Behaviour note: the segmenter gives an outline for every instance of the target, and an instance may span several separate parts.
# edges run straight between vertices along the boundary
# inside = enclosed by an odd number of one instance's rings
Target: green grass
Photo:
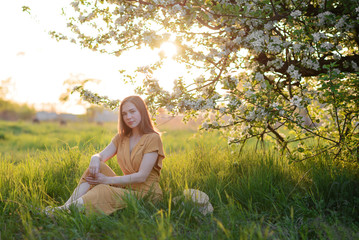
[[[349,164],[333,162],[330,156],[322,156],[307,161],[290,164],[273,151],[255,152],[254,147],[249,146],[240,152],[237,146],[228,146],[218,133],[199,134],[191,130],[181,130],[161,129],[166,156],[161,177],[161,184],[164,194],[164,201],[154,204],[143,201],[128,200],[128,207],[109,216],[99,215],[85,215],[74,208],[70,213],[56,213],[54,218],[49,218],[39,210],[49,205],[60,205],[68,198],[83,172],[88,166],[90,156],[106,146],[116,132],[116,124],[107,124],[101,127],[94,124],[73,123],[63,126],[53,123],[43,123],[36,125],[24,122],[20,123],[0,122],[0,239],[359,239],[359,175],[358,164]],[[189,203],[173,205],[170,198],[180,195],[185,188],[197,188],[207,193],[214,208],[213,214],[204,216]],[[111,159],[108,163],[117,173],[121,173],[115,159]]]

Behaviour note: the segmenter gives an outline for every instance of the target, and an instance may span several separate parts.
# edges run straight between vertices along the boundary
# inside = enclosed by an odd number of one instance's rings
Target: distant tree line
[[[34,118],[36,113],[34,107],[32,107],[26,104],[20,104],[13,101],[9,100],[9,95],[12,90],[14,90],[14,84],[12,81],[11,77],[0,81],[0,120],[16,121],[17,120],[30,120]]]
[[[34,108],[26,104],[20,104],[9,100],[1,99],[0,97],[0,119],[3,120],[15,121],[16,120],[30,120],[35,116],[36,112]]]

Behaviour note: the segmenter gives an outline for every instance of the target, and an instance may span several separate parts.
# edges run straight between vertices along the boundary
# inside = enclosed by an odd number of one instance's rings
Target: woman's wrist
[[[92,160],[99,160],[97,161],[101,162],[101,157],[97,154],[96,154],[92,156],[91,159]]]
[[[115,184],[114,181],[115,180],[114,177],[109,177],[108,175],[105,179],[105,184],[112,185],[110,184]]]
[[[119,181],[121,177],[122,176],[112,176],[114,177],[107,176],[105,180],[106,184],[112,185],[116,185],[121,184]]]

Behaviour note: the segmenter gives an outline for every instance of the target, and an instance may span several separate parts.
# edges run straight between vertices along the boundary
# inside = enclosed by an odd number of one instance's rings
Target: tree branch
[[[203,25],[212,30],[218,30],[222,28],[224,26],[222,25],[214,26],[210,26],[209,24],[199,17],[196,17],[196,20]]]

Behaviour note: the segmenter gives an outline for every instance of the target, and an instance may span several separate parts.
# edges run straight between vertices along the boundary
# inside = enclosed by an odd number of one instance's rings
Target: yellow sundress
[[[102,212],[106,214],[110,214],[119,209],[126,207],[126,202],[123,198],[128,194],[132,194],[137,197],[141,198],[147,195],[153,201],[159,201],[162,197],[162,191],[159,184],[160,177],[160,173],[162,166],[162,162],[165,157],[162,143],[160,135],[156,133],[143,134],[138,143],[133,148],[130,154],[130,148],[129,137],[126,137],[121,141],[118,133],[112,140],[117,149],[117,161],[124,175],[132,174],[138,172],[144,155],[145,153],[156,152],[159,154],[155,165],[151,171],[145,182],[119,186],[121,185],[110,185],[102,184],[91,186],[88,192],[82,196],[87,212]],[[101,162],[100,167],[100,172],[107,176],[117,176],[115,172],[105,163]],[[79,184],[86,182],[85,177],[89,176],[89,170],[87,169],[82,176]]]

